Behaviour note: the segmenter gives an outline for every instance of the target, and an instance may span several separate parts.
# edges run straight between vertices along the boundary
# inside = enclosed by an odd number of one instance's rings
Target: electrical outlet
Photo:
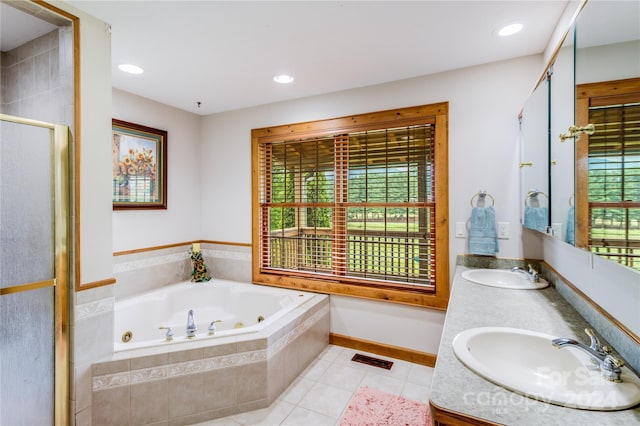
[[[456,238],[465,238],[466,236],[466,223],[464,222],[456,222],[455,234]]]
[[[557,238],[561,238],[561,237],[563,234],[563,224],[561,223],[552,223],[553,235]]]
[[[498,228],[497,237],[500,239],[509,239],[509,222],[498,222]]]

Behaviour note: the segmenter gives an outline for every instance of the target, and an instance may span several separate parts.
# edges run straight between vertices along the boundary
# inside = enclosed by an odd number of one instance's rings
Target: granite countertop
[[[474,284],[462,278],[460,274],[471,267],[457,265],[434,374],[430,400],[435,407],[495,423],[513,425],[619,425],[640,424],[640,406],[628,410],[604,412],[567,408],[537,401],[507,390],[484,379],[464,366],[456,357],[452,348],[452,341],[459,332],[476,327],[490,326],[513,327],[546,333],[562,337],[572,337],[584,343],[589,343],[584,330],[588,324],[562,297],[552,286],[541,290],[510,290]]]

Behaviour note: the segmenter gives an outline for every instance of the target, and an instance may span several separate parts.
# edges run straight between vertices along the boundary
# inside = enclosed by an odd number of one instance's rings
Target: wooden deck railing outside
[[[431,242],[424,238],[424,233],[412,232],[347,230],[347,245],[346,272],[347,276],[383,279],[408,283],[432,285]],[[332,237],[330,228],[291,228],[270,233],[270,266],[274,268],[307,271],[325,272],[330,273],[334,270],[332,263]]]

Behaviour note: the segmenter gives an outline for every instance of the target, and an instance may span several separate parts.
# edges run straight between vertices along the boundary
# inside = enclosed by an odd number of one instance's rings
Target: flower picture
[[[112,123],[113,136],[112,149],[112,167],[113,171],[112,190],[114,209],[166,209],[166,155],[167,133],[168,132],[114,119]]]

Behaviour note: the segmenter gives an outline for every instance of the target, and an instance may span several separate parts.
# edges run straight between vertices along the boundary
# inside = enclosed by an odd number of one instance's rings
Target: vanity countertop
[[[430,398],[436,417],[438,412],[449,413],[449,418],[463,416],[472,423],[482,424],[533,425],[619,425],[640,424],[640,405],[628,410],[604,412],[568,408],[540,402],[507,390],[484,379],[467,368],[458,360],[452,349],[452,341],[459,332],[475,327],[494,326],[519,328],[546,333],[562,337],[572,337],[588,345],[588,338],[584,331],[590,325],[562,297],[552,286],[541,290],[514,290],[491,287],[472,283],[461,277],[461,273],[469,268],[461,265],[457,265],[437,359]]]

